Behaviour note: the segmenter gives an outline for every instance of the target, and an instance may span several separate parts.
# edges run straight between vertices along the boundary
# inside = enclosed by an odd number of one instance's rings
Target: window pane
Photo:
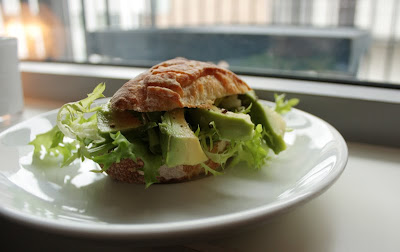
[[[356,80],[400,84],[400,78],[400,28],[400,0],[249,0],[245,1],[233,0],[84,0],[31,0],[27,1],[13,0],[1,0],[0,34],[18,37],[20,58],[26,60],[55,61],[100,64],[108,64],[142,66],[150,66],[164,60],[180,56],[200,60],[226,64],[233,70],[241,73],[275,75],[293,77],[324,78],[346,80]]]

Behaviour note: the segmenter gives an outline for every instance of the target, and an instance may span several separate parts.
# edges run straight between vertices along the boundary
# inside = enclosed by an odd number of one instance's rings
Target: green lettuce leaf
[[[60,108],[57,117],[57,125],[48,132],[38,135],[30,144],[34,146],[34,150],[33,157],[44,162],[62,155],[63,159],[61,165],[64,166],[68,165],[77,159],[91,159],[102,166],[101,172],[105,171],[114,163],[118,163],[122,160],[128,158],[136,161],[140,158],[144,163],[143,169],[146,187],[157,181],[157,177],[159,174],[159,168],[162,164],[162,156],[150,153],[148,141],[144,141],[140,138],[131,137],[129,140],[120,132],[114,134],[104,135],[100,135],[97,125],[97,116],[95,112],[103,108],[100,106],[92,106],[95,100],[104,97],[105,84],[101,82],[88,97],[78,102],[66,104]],[[154,122],[149,122],[147,125],[149,129],[158,125]]]
[[[60,108],[57,117],[57,126],[63,133],[66,136],[73,139],[77,139],[80,141],[85,141],[102,142],[105,140],[99,133],[97,126],[97,116],[95,113],[91,116],[87,118],[87,113],[92,113],[96,111],[101,109],[101,106],[91,107],[92,104],[96,99],[104,97],[103,93],[105,89],[105,84],[101,83],[96,87],[92,93],[88,94],[88,97],[80,101],[66,104]]]
[[[93,161],[97,163],[102,165],[102,171],[106,171],[113,163],[118,163],[122,160],[128,158],[136,161],[137,157],[136,156],[133,152],[133,144],[132,144],[119,132],[115,133],[117,134],[110,133],[110,135],[113,140],[111,147],[109,152],[107,152],[102,155],[92,157]]]
[[[291,109],[291,108],[295,106],[299,103],[299,99],[295,98],[289,99],[290,100],[285,100],[285,94],[277,95],[279,94],[274,94],[275,101],[276,105],[275,110],[276,112],[283,115],[284,114],[288,113]]]
[[[261,124],[258,124],[255,128],[255,133],[252,139],[245,141],[238,142],[234,142],[232,145],[236,152],[236,156],[232,159],[231,164],[233,166],[241,162],[246,162],[249,167],[253,167],[257,169],[261,169],[268,157],[269,149],[266,144],[262,137],[264,130]]]
[[[264,129],[260,124],[255,127],[255,131],[253,135],[253,138],[246,141],[231,141],[227,143],[226,142],[227,146],[224,151],[217,153],[212,151],[214,147],[214,144],[220,141],[219,136],[218,130],[215,126],[213,123],[213,127],[204,131],[199,132],[199,128],[196,132],[199,138],[203,150],[208,157],[214,162],[220,164],[224,168],[229,160],[231,160],[229,165],[233,166],[241,162],[246,162],[249,167],[253,167],[260,169],[264,165],[266,160],[268,156],[269,149],[263,139],[263,135]]]
[[[209,171],[212,175],[214,175],[215,176],[224,174],[211,168],[207,165],[204,163],[199,164],[202,166],[205,171],[205,175],[207,175]]]
[[[92,157],[93,161],[103,166],[102,167],[102,171],[106,171],[113,163],[118,163],[124,159],[131,159],[135,161],[139,158],[144,162],[143,170],[146,187],[148,187],[152,184],[158,181],[156,176],[159,176],[159,168],[162,164],[162,159],[161,155],[155,155],[150,152],[148,146],[144,142],[139,139],[130,139],[130,142],[120,131],[114,134],[110,133],[111,139],[113,139],[112,145],[108,153],[104,153],[103,155]]]
[[[50,161],[62,154],[63,158],[61,165],[62,167],[68,165],[77,158],[78,148],[79,146],[77,141],[64,141],[64,135],[56,125],[52,129],[45,133],[37,135],[35,139],[28,144],[35,146],[33,156],[36,161],[42,160],[43,161]]]

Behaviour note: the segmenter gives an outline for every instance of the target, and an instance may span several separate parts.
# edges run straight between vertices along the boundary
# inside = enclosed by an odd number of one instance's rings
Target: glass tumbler
[[[17,47],[17,39],[9,37],[0,37],[0,129],[6,127],[18,118],[22,111],[24,106],[23,101],[23,95],[20,72],[19,69],[19,63]]]

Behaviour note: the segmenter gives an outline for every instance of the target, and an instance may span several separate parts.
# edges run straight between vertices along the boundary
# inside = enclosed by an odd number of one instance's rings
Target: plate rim
[[[81,222],[58,222],[57,219],[50,219],[8,209],[0,204],[0,216],[29,227],[48,231],[55,233],[77,237],[81,237],[109,239],[127,239],[134,241],[181,239],[191,237],[196,234],[222,231],[241,226],[262,222],[277,214],[286,212],[317,197],[328,189],[337,181],[347,165],[348,157],[348,148],[346,142],[341,134],[332,125],[320,118],[307,112],[294,108],[290,113],[298,113],[303,116],[309,117],[326,125],[336,141],[338,146],[337,150],[338,160],[332,169],[324,178],[321,182],[305,191],[297,194],[295,198],[289,197],[280,201],[237,212],[203,218],[190,220],[172,222],[144,224],[101,224]],[[22,121],[8,128],[0,133],[0,138],[27,123],[38,118],[45,117],[57,112],[60,109],[54,109]],[[264,103],[273,104],[273,102],[261,100]]]

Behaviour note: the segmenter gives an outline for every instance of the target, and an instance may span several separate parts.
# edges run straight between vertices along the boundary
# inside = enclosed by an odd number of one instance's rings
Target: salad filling
[[[222,169],[244,162],[251,168],[260,169],[272,154],[270,150],[276,154],[287,148],[283,141],[286,125],[281,115],[287,112],[298,103],[297,99],[285,100],[284,95],[275,95],[276,107],[272,109],[259,102],[252,91],[242,95],[233,95],[216,100],[213,107],[208,109],[196,108],[187,108],[156,112],[112,111],[108,102],[96,106],[96,100],[104,97],[105,84],[101,83],[84,99],[77,102],[65,104],[58,112],[56,125],[50,130],[37,136],[30,144],[34,146],[33,156],[36,161],[47,162],[60,161],[60,167],[68,166],[77,159],[89,159],[99,164],[99,169],[92,172],[107,172],[111,165],[129,159],[140,165],[140,170],[143,174],[146,187],[158,182],[157,178],[160,174],[160,169],[170,169],[183,165],[201,164],[206,173],[217,175],[222,172],[215,170],[215,164]]]

